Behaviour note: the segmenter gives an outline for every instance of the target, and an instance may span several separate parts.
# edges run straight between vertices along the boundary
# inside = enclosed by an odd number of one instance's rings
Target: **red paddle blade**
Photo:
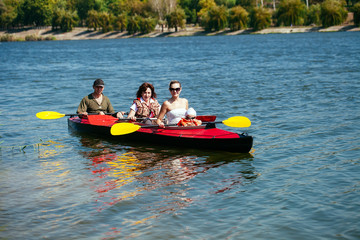
[[[118,119],[112,116],[108,115],[89,115],[87,116],[90,124],[93,125],[104,126],[108,126],[114,124]]]
[[[214,115],[200,115],[196,117],[196,119],[201,120],[203,122],[214,122],[216,120],[216,116]]]

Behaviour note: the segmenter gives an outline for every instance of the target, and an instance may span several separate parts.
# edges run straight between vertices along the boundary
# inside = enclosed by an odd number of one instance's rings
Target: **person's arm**
[[[77,112],[79,114],[85,115],[89,114],[87,112],[87,105],[85,97],[81,100],[81,101],[78,107]]]
[[[157,109],[155,109],[155,113],[158,113],[153,117],[156,118],[160,115],[159,114],[161,109],[161,105],[158,103],[156,99],[153,100],[155,100],[157,105]]]
[[[196,126],[200,126],[202,123],[202,121],[197,119],[192,120],[194,121],[195,125]]]
[[[111,103],[109,98],[107,97],[106,96],[106,101],[107,105],[106,112],[109,113],[115,113],[114,109]]]
[[[129,118],[134,121],[136,120],[136,119],[135,115],[137,110],[138,110],[137,104],[135,102],[131,105],[130,109],[130,113],[129,111],[128,118]]]
[[[135,112],[131,107],[129,114],[128,113],[128,118],[134,121],[136,120],[135,113]]]
[[[160,125],[158,126],[164,128],[164,122],[163,124],[162,120],[164,117],[167,111],[167,106],[166,102],[164,102],[161,107],[159,115],[157,117],[156,124]]]

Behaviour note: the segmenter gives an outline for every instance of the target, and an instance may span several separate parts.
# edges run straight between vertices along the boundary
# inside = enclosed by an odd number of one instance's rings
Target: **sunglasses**
[[[170,91],[180,91],[180,88],[169,88]]]

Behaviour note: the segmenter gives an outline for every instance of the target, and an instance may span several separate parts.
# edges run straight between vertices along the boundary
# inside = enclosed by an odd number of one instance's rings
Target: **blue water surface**
[[[5,239],[360,239],[360,152],[359,127],[360,32],[338,32],[332,33],[277,34],[261,35],[64,41],[36,42],[12,42],[0,44],[0,93],[2,101],[0,127],[0,238]],[[106,85],[104,91],[117,111],[128,111],[139,85],[146,81],[154,84],[160,103],[169,98],[168,82],[175,79],[181,81],[183,88],[181,96],[187,98],[200,115],[216,114],[219,121],[234,116],[247,116],[253,124],[248,129],[235,129],[219,124],[220,128],[237,132],[245,131],[254,137],[254,147],[248,155],[206,150],[168,148],[156,145],[125,144],[103,138],[77,134],[68,129],[66,118],[54,120],[39,120],[34,115],[41,111],[56,111],[62,113],[74,113],[81,99],[92,91],[92,83],[97,78],[102,78]]]

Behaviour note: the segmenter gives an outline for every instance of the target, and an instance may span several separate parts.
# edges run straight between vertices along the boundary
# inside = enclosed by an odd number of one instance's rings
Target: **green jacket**
[[[90,95],[84,97],[81,101],[77,110],[77,113],[81,112],[94,113],[98,113],[101,111],[105,113],[113,113],[115,112],[110,102],[109,98],[103,95],[103,97],[101,105],[99,105],[97,101],[94,98],[92,94],[88,94]]]

